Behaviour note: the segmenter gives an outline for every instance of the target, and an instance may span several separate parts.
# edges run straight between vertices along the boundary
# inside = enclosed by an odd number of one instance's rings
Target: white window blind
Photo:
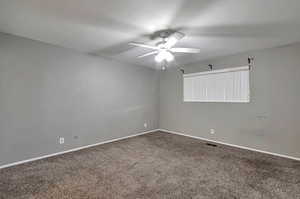
[[[244,67],[230,68],[219,70],[210,71],[198,73],[187,74],[183,75],[184,83],[184,101],[187,102],[243,102],[245,103],[250,101],[249,75],[249,66]]]

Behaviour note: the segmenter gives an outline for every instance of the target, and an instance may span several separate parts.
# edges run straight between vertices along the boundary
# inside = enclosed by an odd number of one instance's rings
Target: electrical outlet
[[[144,128],[147,128],[148,124],[147,126],[147,123],[144,123]]]
[[[64,137],[59,137],[59,144],[64,144]]]
[[[215,130],[214,129],[210,129],[210,134],[215,134]]]

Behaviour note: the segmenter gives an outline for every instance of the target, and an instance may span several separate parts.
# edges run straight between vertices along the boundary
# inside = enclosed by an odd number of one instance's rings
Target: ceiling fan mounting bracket
[[[178,31],[171,29],[165,29],[156,31],[155,32],[151,34],[150,39],[153,40],[159,38],[165,39],[169,37],[176,32]]]
[[[169,36],[175,32],[171,30],[164,30],[160,32],[159,35],[161,38],[165,39],[169,37],[171,37]]]

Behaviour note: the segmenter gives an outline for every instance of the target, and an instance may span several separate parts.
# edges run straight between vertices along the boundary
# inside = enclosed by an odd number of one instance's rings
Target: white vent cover
[[[184,83],[184,101],[187,102],[236,102],[245,103],[250,102],[249,72],[249,65],[244,67],[228,68],[226,69],[209,71],[205,72],[188,74],[183,75]]]

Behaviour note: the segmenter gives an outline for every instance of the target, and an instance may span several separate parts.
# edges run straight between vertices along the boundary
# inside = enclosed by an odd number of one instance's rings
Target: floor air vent
[[[217,145],[212,143],[206,143],[207,146],[216,147],[217,147]]]

